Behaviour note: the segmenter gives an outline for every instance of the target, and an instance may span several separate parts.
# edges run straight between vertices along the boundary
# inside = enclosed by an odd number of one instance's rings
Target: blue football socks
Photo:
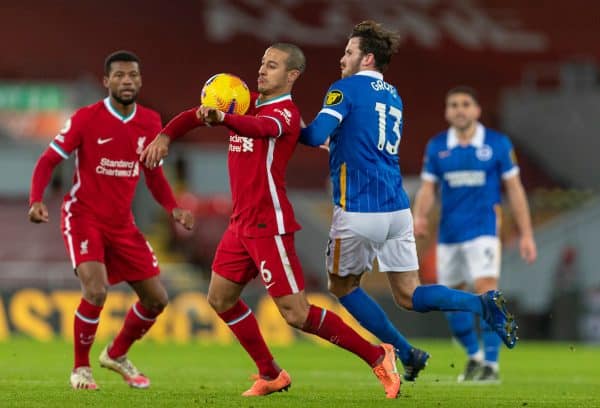
[[[412,348],[411,344],[407,341],[391,322],[383,310],[360,286],[348,294],[339,298],[340,302],[357,321],[366,329],[377,337],[383,342],[391,344],[396,348],[400,360],[405,364],[410,363],[410,352]]]
[[[453,335],[466,350],[469,356],[475,355],[479,350],[479,343],[477,333],[475,329],[475,315],[471,312],[465,312],[460,311],[456,312],[446,312],[445,314],[449,324],[450,329]]]
[[[483,310],[483,306],[479,296],[466,292],[449,288],[442,285],[421,285],[414,290],[412,301],[414,310],[418,312],[426,312],[439,310],[442,311],[469,311],[482,316]]]
[[[480,327],[482,334],[484,348],[485,358],[485,363],[497,363],[500,347],[502,340],[498,335],[488,324],[485,320],[481,318],[480,321]]]

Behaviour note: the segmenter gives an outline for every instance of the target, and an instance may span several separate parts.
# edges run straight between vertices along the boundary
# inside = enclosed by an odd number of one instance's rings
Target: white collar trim
[[[286,100],[292,100],[291,94],[288,93],[274,98],[266,101],[259,101],[257,97],[255,104],[256,107],[260,107],[279,102]]]
[[[114,109],[110,102],[110,98],[106,97],[103,101],[105,106],[109,112],[110,113],[116,118],[124,123],[126,123],[130,121],[134,118],[137,111],[137,105],[138,104],[134,103],[134,107],[132,112],[129,116],[123,117],[119,112]]]
[[[383,75],[381,72],[370,70],[364,70],[356,73],[355,75],[362,75],[372,77],[376,79],[384,80],[383,79]]]
[[[470,140],[469,145],[473,146],[477,148],[482,147],[484,143],[485,132],[485,128],[481,123],[477,123],[476,131],[472,139]],[[456,128],[450,127],[447,134],[447,148],[451,149],[459,145]]]

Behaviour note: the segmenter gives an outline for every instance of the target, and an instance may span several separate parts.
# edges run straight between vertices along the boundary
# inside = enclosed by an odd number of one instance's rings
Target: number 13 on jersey
[[[394,155],[398,153],[398,149],[401,137],[400,127],[402,118],[402,111],[394,106],[389,106],[389,110],[387,105],[383,103],[377,102],[374,109],[378,112],[378,127],[379,131],[378,148],[381,151],[385,150],[390,154]],[[392,132],[395,136],[395,140],[392,144],[391,140],[387,140],[387,135],[386,128],[388,116],[390,116],[393,121]]]

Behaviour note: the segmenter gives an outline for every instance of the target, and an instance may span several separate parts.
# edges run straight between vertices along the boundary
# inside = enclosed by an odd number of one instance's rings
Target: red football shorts
[[[213,271],[219,275],[231,281],[241,284],[245,284],[260,274],[263,283],[269,294],[274,298],[296,293],[304,289],[304,281],[302,269],[295,250],[294,239],[294,234],[279,235],[264,237],[241,237],[235,234],[231,229],[227,229],[224,234],[216,251],[212,267]]]
[[[94,261],[105,264],[110,285],[125,281],[136,281],[148,279],[160,273],[157,259],[150,245],[132,221],[119,226],[107,226],[87,217],[69,216],[63,216],[62,223],[63,237],[67,251],[71,259],[74,269],[83,262]]]

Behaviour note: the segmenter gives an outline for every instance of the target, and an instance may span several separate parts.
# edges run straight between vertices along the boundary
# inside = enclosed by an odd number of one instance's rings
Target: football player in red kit
[[[143,152],[141,159],[148,167],[156,166],[167,153],[170,141],[201,125],[224,125],[230,130],[228,162],[233,208],[230,224],[216,250],[208,296],[209,303],[232,331],[256,364],[258,371],[255,383],[242,395],[258,396],[289,389],[291,377],[277,365],[260,332],[254,314],[240,298],[243,288],[258,275],[288,324],[305,332],[314,334],[359,356],[370,365],[383,386],[388,398],[394,398],[399,394],[400,381],[395,364],[395,354],[392,346],[385,344],[379,346],[370,344],[332,312],[309,303],[304,292],[303,272],[294,247],[294,233],[301,228],[295,219],[292,206],[286,194],[284,179],[287,165],[299,138],[301,118],[298,109],[292,100],[291,91],[294,83],[305,67],[305,59],[301,50],[293,44],[277,43],[266,49],[258,73],[258,94],[252,95],[251,108],[246,115],[227,114],[205,106],[188,110],[175,117]]]
[[[118,372],[131,387],[147,388],[151,382],[127,358],[127,353],[133,342],[141,338],[150,328],[168,302],[167,292],[159,279],[158,262],[149,244],[135,225],[131,206],[140,171],[144,172],[146,183],[153,196],[177,222],[190,230],[193,224],[192,212],[178,207],[161,167],[147,168],[140,163],[139,155],[162,126],[159,114],[135,102],[142,84],[138,57],[127,51],[118,51],[106,57],[104,85],[108,90],[108,97],[96,103],[77,110],[39,158],[33,172],[30,196],[29,220],[35,223],[49,222],[48,210],[41,199],[56,165],[71,154],[75,154],[75,171],[72,188],[64,198],[61,214],[61,225],[65,245],[82,288],[82,299],[75,313],[74,326],[75,364],[69,380],[74,389],[99,389],[92,375],[88,354],[93,343],[109,285],[125,281],[134,289],[140,299],[129,310],[122,328],[112,343],[103,350],[100,356],[100,365]]]

